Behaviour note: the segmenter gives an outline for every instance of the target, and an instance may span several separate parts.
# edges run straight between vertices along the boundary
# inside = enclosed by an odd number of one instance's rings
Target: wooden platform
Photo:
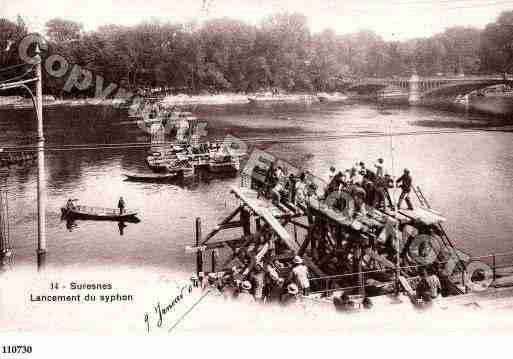
[[[441,215],[435,211],[425,208],[421,207],[417,207],[412,210],[404,209],[400,209],[398,212],[403,215],[410,218],[415,221],[422,223],[428,226],[433,225],[440,224],[446,221],[446,218]]]
[[[255,213],[263,219],[272,229],[287,245],[291,249],[297,252],[299,249],[299,245],[292,239],[287,231],[276,217],[282,216],[287,213],[273,205],[271,201],[258,198],[258,194],[255,190],[244,188],[232,187],[230,191]]]

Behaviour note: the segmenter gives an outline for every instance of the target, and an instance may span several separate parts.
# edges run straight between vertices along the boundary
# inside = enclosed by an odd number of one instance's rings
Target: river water
[[[513,250],[513,133],[505,131],[467,131],[474,127],[503,125],[506,120],[484,115],[442,111],[431,108],[397,107],[382,107],[375,104],[347,103],[264,107],[244,106],[224,106],[196,108],[196,114],[208,122],[208,137],[220,139],[229,133],[240,138],[273,138],[277,141],[258,146],[298,167],[323,176],[331,165],[342,170],[361,160],[371,165],[378,157],[383,157],[389,170],[399,175],[403,168],[410,168],[415,184],[420,186],[431,205],[447,218],[446,230],[457,246],[475,255]],[[144,184],[123,181],[122,173],[147,172],[144,161],[147,149],[142,148],[111,149],[55,150],[47,152],[47,218],[48,244],[47,265],[53,267],[79,268],[93,266],[108,268],[114,266],[160,268],[190,272],[193,268],[193,255],[185,253],[184,247],[194,242],[194,219],[201,216],[204,234],[236,207],[236,201],[229,193],[229,187],[240,183],[237,177],[219,177],[204,175],[188,181],[171,184]],[[137,126],[128,124],[126,111],[99,106],[95,107],[59,107],[45,110],[45,132],[48,146],[60,148],[68,144],[124,143],[149,140]],[[34,265],[37,235],[36,181],[37,169],[33,166],[0,169],[0,184],[8,190],[10,219],[10,236],[15,255],[14,265]],[[93,206],[114,207],[122,194],[129,206],[140,210],[141,223],[128,223],[122,232],[116,223],[106,222],[78,221],[71,227],[61,220],[60,209],[69,197],[79,199],[81,203]],[[0,109],[0,146],[23,145],[35,135],[35,123],[32,110],[14,110]],[[309,136],[308,141],[280,144],[279,139],[285,136]],[[377,137],[373,135],[391,131],[410,135]],[[326,136],[342,135],[342,138],[326,140]]]

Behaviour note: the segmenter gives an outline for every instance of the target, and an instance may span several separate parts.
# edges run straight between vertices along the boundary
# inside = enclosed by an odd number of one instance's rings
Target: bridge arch
[[[445,83],[438,86],[432,87],[422,91],[420,95],[421,99],[449,98],[454,98],[459,95],[465,95],[471,92],[495,85],[505,84],[513,87],[513,80],[490,80],[488,81],[474,81],[455,83]]]

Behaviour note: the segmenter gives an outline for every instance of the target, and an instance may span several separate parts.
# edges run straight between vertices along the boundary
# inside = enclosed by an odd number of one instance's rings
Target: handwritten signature
[[[179,288],[179,294],[172,298],[171,301],[164,305],[157,301],[157,304],[153,307],[156,318],[156,328],[162,328],[164,321],[166,315],[170,312],[183,300],[186,295],[191,293],[193,289],[193,285],[189,284],[190,285],[185,285]],[[150,332],[151,326],[151,322],[150,313],[144,313],[144,321],[146,325],[147,332]]]

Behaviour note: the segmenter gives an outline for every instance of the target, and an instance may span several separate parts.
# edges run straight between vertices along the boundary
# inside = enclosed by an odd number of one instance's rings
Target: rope
[[[238,140],[252,144],[281,142],[279,143],[300,143],[309,141],[313,142],[349,139],[407,136],[427,135],[477,133],[485,131],[510,131],[509,128],[502,129],[498,128],[489,128],[483,127],[482,128],[451,130],[453,129],[444,130],[401,132],[390,134],[383,133],[369,134],[327,135],[311,136],[303,136],[279,137],[273,138],[269,137],[241,138]],[[59,147],[55,146],[51,147],[47,146],[44,150],[53,151],[88,150],[115,149],[146,148],[151,146],[151,142],[122,142],[124,143],[94,144],[60,145]],[[15,145],[13,146],[4,147],[4,153],[11,151],[22,151],[24,152],[37,151],[37,146],[23,146]],[[173,145],[178,143],[169,141],[159,145]],[[224,141],[218,140],[212,140],[213,143],[217,142],[221,143]]]
[[[9,79],[0,81],[0,85],[15,81],[22,79],[26,76],[33,71],[34,67],[35,66],[31,66],[26,72],[21,75],[10,78]]]
[[[27,64],[25,63],[21,64],[19,64],[6,67],[2,68],[0,68],[0,73],[3,72],[5,72],[15,68],[24,67],[22,66],[27,66]]]

